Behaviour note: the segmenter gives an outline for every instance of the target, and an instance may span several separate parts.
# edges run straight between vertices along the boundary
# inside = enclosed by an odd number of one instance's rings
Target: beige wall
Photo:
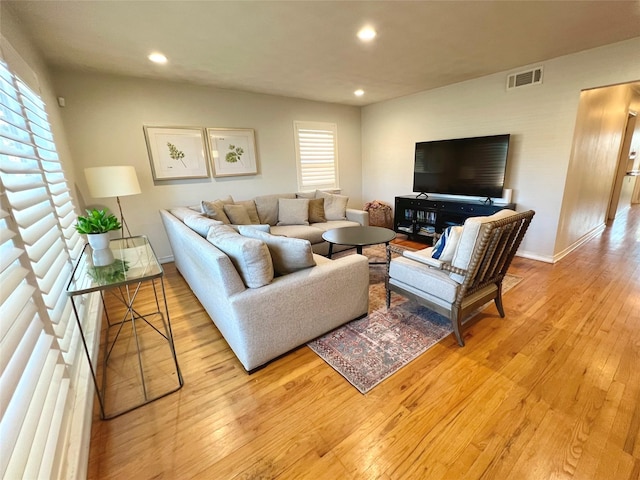
[[[505,86],[507,71],[497,74],[365,107],[362,116],[363,168],[363,197],[365,201],[379,199],[393,203],[395,195],[411,194],[414,146],[419,141],[510,133],[512,137],[506,183],[506,187],[514,190],[513,200],[518,204],[518,210],[534,209],[536,214],[520,250],[521,255],[550,262],[556,259],[556,240],[581,89],[640,80],[640,64],[637,60],[640,38],[541,62],[544,68],[543,84],[506,92]],[[567,214],[579,218],[592,216],[592,212],[583,210],[592,203],[591,197],[586,204],[573,204]],[[605,210],[609,201],[596,193],[597,201],[603,201]]]
[[[343,193],[350,197],[350,206],[362,208],[362,197],[360,123],[360,108],[176,83],[55,69],[52,73],[57,95],[65,97],[66,105],[60,112],[68,133],[69,147],[77,163],[76,176],[78,186],[85,204],[104,204],[113,210],[117,208],[114,199],[90,199],[83,174],[83,167],[107,165],[130,165],[135,166],[143,194],[121,198],[128,225],[134,234],[148,235],[159,257],[166,260],[171,253],[158,213],[158,209],[181,205],[197,205],[203,199],[210,200],[230,195],[238,201],[262,194],[297,191],[297,183],[293,126],[295,120],[337,123],[338,130],[339,182]],[[157,182],[153,181],[142,125],[254,128],[260,175]]]

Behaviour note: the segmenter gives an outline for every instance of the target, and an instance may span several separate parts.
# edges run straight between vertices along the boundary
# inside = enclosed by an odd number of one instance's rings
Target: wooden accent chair
[[[456,231],[458,240],[456,244],[452,234],[449,238],[449,251],[439,259],[432,258],[434,246],[416,252],[404,251],[402,256],[390,260],[386,284],[386,304],[389,309],[392,290],[450,318],[456,338],[460,346],[465,346],[461,330],[464,316],[490,300],[494,301],[501,317],[505,316],[502,301],[502,282],[516,252],[535,213],[531,210],[521,213],[517,213],[511,210],[502,210],[488,217],[472,217],[467,219],[460,231]]]

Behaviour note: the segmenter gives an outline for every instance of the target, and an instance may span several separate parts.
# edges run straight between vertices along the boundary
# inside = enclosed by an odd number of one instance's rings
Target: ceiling
[[[225,1],[3,1],[10,9],[51,66],[183,82],[352,105],[365,105],[540,62],[552,58],[640,36],[640,1],[410,1]],[[355,35],[364,24],[374,27],[379,35],[370,43],[364,44]],[[153,51],[160,51],[170,59],[166,65],[153,65],[146,57]],[[359,99],[352,93],[359,88],[366,91]]]

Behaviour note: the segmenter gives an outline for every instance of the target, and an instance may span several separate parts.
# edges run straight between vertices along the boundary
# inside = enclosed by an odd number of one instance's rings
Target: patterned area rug
[[[394,293],[391,308],[386,311],[385,298],[384,277],[386,269],[384,265],[371,265],[370,270],[370,304],[368,316],[351,322],[309,343],[307,345],[363,394],[367,392],[454,331],[447,318]],[[384,248],[379,246],[364,249],[364,254],[374,261],[381,261],[384,257]],[[503,283],[503,293],[513,287],[522,279],[508,274]],[[469,315],[465,320],[466,322],[493,301]]]

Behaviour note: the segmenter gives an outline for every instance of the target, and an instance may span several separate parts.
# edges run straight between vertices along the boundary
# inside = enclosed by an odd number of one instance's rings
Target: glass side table
[[[87,358],[89,362],[99,404],[101,419],[111,419],[179,390],[184,384],[176,356],[163,279],[164,272],[146,236],[135,236],[110,241],[109,250],[93,250],[87,243],[76,264],[67,287]],[[77,303],[78,297],[93,292],[100,292],[106,323],[101,332],[101,369],[96,368],[88,348]],[[145,292],[144,301],[135,302],[141,290]]]

